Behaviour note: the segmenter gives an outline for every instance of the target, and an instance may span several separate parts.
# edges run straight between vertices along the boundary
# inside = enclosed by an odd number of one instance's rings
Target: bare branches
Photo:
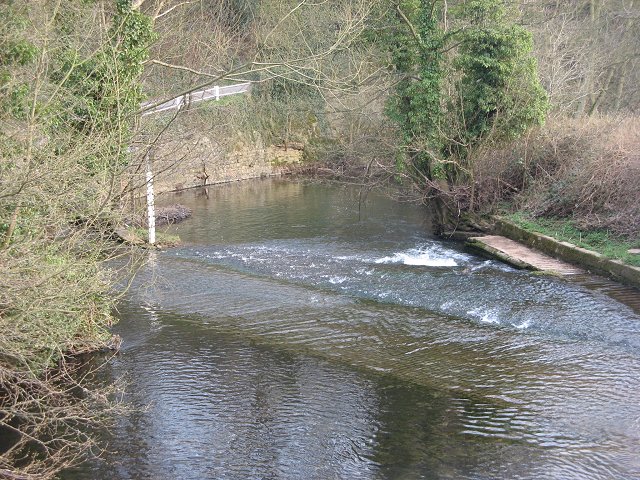
[[[221,80],[264,81],[268,78],[287,78],[318,85],[329,80],[334,85],[352,85],[357,73],[339,77],[329,64],[335,61],[335,56],[348,51],[353,41],[358,38],[365,26],[364,22],[370,12],[372,2],[364,0],[352,0],[339,9],[330,2],[310,2],[305,0],[290,6],[285,3],[266,1],[260,5],[260,19],[249,25],[241,26],[243,12],[237,12],[234,16],[228,13],[215,19],[220,23],[211,25],[217,38],[223,33],[231,40],[212,43],[198,37],[203,30],[188,27],[189,23],[195,22],[197,17],[187,20],[188,11],[184,10],[170,15],[173,25],[182,25],[191,37],[186,43],[181,41],[182,49],[174,55],[181,56],[186,60],[180,63],[167,58],[171,50],[163,49],[163,59],[157,56],[147,64],[191,74],[209,79],[169,93],[173,97],[191,92]],[[253,52],[250,59],[228,67],[222,67],[219,58],[227,54],[229,47],[242,45],[250,42]],[[310,26],[307,21],[303,22],[303,16],[313,15],[315,11],[331,25]],[[192,56],[187,56],[186,51],[194,52],[194,46],[206,48],[209,53],[199,62]],[[166,34],[172,35],[173,31],[169,29]],[[211,29],[205,33],[210,36]],[[324,88],[334,88],[330,85]]]
[[[115,385],[108,390],[90,389],[85,388],[97,367],[66,361],[61,363],[56,370],[51,372],[44,378],[19,373],[14,368],[8,368],[4,357],[0,362],[0,389],[2,396],[0,407],[0,429],[7,440],[6,449],[0,456],[0,477],[14,479],[51,479],[63,468],[68,468],[78,464],[90,454],[98,454],[99,448],[88,432],[102,424],[107,417],[122,411],[121,406],[107,399],[121,388]]]
[[[170,64],[156,59],[152,59],[145,62],[145,64],[159,65],[160,66],[173,69],[180,70],[192,73],[198,76],[202,76],[218,80],[222,79],[220,74],[211,74],[207,72],[197,70],[187,67],[179,65]]]
[[[535,1],[524,7],[523,21],[530,25],[535,39],[536,51],[541,79],[547,90],[557,113],[561,115],[567,114],[590,115],[598,111],[610,113],[621,110],[632,111],[639,109],[640,97],[633,86],[639,82],[638,69],[619,68],[628,61],[638,57],[640,50],[636,40],[640,31],[640,5],[636,2],[614,0],[609,2],[560,2],[553,4]]]
[[[191,4],[195,2],[197,0],[192,0],[190,1],[184,1],[175,5],[160,13],[156,13],[153,18],[157,20],[169,14],[174,10],[183,6]]]
[[[4,103],[0,113],[0,155],[3,159],[0,178],[0,384],[0,433],[5,441],[0,456],[0,476],[8,478],[51,478],[62,468],[77,463],[96,447],[90,429],[102,423],[104,414],[113,412],[108,396],[116,390],[91,386],[90,375],[65,356],[102,349],[111,343],[108,329],[114,320],[111,309],[118,297],[111,292],[116,276],[101,263],[118,255],[117,246],[110,240],[111,230],[123,219],[114,195],[118,165],[129,139],[126,119],[127,81],[115,70],[113,33],[102,21],[101,5],[58,2],[32,2],[25,6],[19,23],[25,26],[23,34],[38,52],[32,64],[12,65],[5,88],[26,94],[10,96],[14,103]],[[12,7],[1,5],[2,14]],[[72,22],[61,25],[68,15]]]
[[[409,28],[414,38],[418,44],[422,46],[423,44],[422,40],[415,27],[402,10],[400,6],[401,5],[397,5],[396,10],[404,22]]]

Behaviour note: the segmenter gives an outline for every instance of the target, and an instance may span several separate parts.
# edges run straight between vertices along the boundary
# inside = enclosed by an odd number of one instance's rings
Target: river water
[[[123,349],[103,374],[129,380],[125,401],[141,409],[118,419],[109,436],[110,450],[103,461],[89,462],[73,478],[154,479],[640,479],[640,295],[588,277],[567,281],[520,271],[475,255],[433,237],[423,208],[395,202],[382,195],[369,194],[359,207],[359,189],[268,180],[210,188],[209,198],[194,191],[164,200],[183,203],[194,210],[193,218],[173,228],[184,240],[184,246],[153,255],[120,308],[121,321],[115,330],[124,338]]]

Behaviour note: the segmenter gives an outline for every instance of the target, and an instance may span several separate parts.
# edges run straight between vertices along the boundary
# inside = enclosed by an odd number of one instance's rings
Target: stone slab
[[[471,238],[468,243],[470,246],[484,250],[496,256],[500,259],[519,268],[541,271],[563,275],[571,275],[585,273],[582,269],[563,261],[559,260],[528,247],[520,243],[499,235],[486,235],[488,236],[475,237]]]
[[[598,274],[640,289],[640,268],[629,265],[617,260],[608,259],[600,254],[577,246],[567,242],[561,242],[551,237],[528,231],[502,218],[495,218],[495,232],[547,254],[579,266],[592,273]]]

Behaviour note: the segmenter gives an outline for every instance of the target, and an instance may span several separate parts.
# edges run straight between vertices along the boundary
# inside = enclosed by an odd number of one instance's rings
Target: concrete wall
[[[608,259],[597,253],[579,247],[567,242],[561,242],[553,238],[538,233],[530,232],[504,219],[496,219],[495,228],[496,233],[534,248],[554,257],[582,267],[594,273],[609,277],[627,284],[640,288],[640,268],[628,265],[616,260]]]
[[[275,146],[265,146],[258,134],[255,139],[232,140],[226,139],[222,142],[210,136],[198,134],[187,134],[174,139],[156,144],[153,153],[153,164],[155,189],[158,194],[165,192],[212,184],[285,174],[302,161],[302,150]]]

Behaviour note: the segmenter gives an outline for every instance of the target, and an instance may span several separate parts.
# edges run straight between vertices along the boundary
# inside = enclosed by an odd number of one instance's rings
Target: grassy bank
[[[548,218],[534,218],[523,211],[504,215],[504,217],[519,226],[529,231],[543,234],[561,241],[568,242],[583,248],[597,252],[608,258],[622,261],[627,264],[640,267],[640,255],[627,253],[629,249],[640,248],[640,239],[632,240],[612,235],[608,230],[593,230],[585,231],[576,227],[572,220],[564,220]]]
[[[640,259],[626,251],[640,246],[640,205],[638,201],[640,180],[640,119],[633,116],[601,116],[579,118],[557,117],[549,119],[546,125],[503,147],[490,149],[480,155],[475,166],[475,200],[479,211],[486,213],[498,212],[520,226],[601,253],[609,258],[619,259],[631,265],[640,265]]]

